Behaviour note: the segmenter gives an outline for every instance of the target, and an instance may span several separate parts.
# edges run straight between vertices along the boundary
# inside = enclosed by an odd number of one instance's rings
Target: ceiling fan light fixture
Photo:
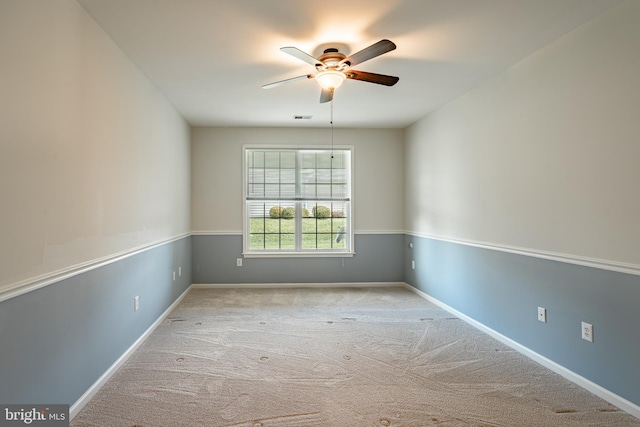
[[[327,71],[322,71],[316,74],[315,78],[318,83],[322,88],[327,90],[339,88],[346,78],[345,74],[341,72],[333,70],[325,70]]]
[[[339,52],[337,48],[328,48],[317,58],[294,47],[282,47],[280,50],[315,67],[317,72],[313,74],[307,74],[268,84],[261,86],[265,89],[270,89],[294,81],[314,78],[322,88],[320,99],[320,103],[332,102],[335,88],[339,88],[346,79],[362,81],[387,86],[393,86],[399,81],[398,77],[354,70],[351,67],[396,49],[396,45],[389,40],[384,39],[348,56]]]

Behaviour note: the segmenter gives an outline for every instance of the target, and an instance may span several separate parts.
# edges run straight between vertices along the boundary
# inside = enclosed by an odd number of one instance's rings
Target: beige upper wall
[[[190,232],[189,127],[176,111],[74,0],[3,0],[0,4],[0,95],[0,195],[2,206],[0,216],[0,290],[50,273]]]
[[[524,248],[640,265],[640,109],[640,2],[629,1],[551,44],[502,74],[436,111],[408,129],[405,150],[406,228],[413,233]]]
[[[192,229],[197,232],[230,233],[242,233],[242,145],[249,144],[302,145],[320,145],[329,147],[331,142],[330,129],[288,128],[192,128]],[[403,131],[397,130],[334,129],[334,141],[335,145],[352,145],[354,149],[354,223],[354,232],[403,232],[403,224]]]

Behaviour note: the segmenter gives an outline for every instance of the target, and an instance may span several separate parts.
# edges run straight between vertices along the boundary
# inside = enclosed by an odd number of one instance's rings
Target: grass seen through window
[[[250,221],[250,249],[295,249],[295,219],[289,218],[252,217]],[[338,239],[339,235],[345,232],[346,218],[326,218],[304,217],[302,221],[302,249],[328,249],[345,248],[346,239]]]

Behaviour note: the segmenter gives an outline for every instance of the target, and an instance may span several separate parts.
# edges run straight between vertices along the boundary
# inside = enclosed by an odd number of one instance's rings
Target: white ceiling
[[[329,126],[331,103],[319,104],[320,88],[314,80],[301,80],[268,90],[260,88],[264,84],[314,72],[313,66],[280,51],[280,47],[293,46],[318,57],[327,46],[335,46],[348,56],[386,37],[396,43],[397,49],[354,67],[359,70],[399,76],[399,83],[391,87],[349,80],[336,90],[334,101],[334,126],[339,127],[379,127],[402,128],[523,59],[537,50],[615,5],[619,0],[253,0],[78,0],[93,18],[193,126]],[[311,120],[294,120],[293,115],[313,115]]]

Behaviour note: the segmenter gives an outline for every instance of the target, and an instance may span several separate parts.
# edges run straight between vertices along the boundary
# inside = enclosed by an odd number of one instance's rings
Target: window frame
[[[354,211],[354,147],[350,145],[337,145],[333,146],[321,145],[288,145],[266,144],[248,144],[242,146],[242,204],[243,226],[243,245],[242,256],[249,258],[324,257],[351,257],[355,255],[354,244],[353,219]],[[285,203],[293,203],[297,205],[306,202],[324,202],[328,203],[337,202],[347,203],[346,222],[347,247],[343,249],[303,249],[301,245],[302,235],[302,214],[301,209],[296,209],[295,220],[295,249],[272,249],[260,250],[250,249],[250,218],[248,204],[257,200],[248,198],[248,173],[247,154],[249,150],[280,151],[319,151],[328,152],[340,150],[349,152],[348,190],[347,201],[343,199],[321,198],[317,200],[296,198],[275,200],[266,198],[260,201],[264,202]],[[295,169],[299,172],[300,166]]]

